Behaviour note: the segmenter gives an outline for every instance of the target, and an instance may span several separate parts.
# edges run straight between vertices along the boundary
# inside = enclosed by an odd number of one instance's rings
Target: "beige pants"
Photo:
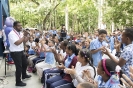
[[[28,57],[28,67],[32,67],[33,65],[33,61],[32,60],[38,57],[36,55],[32,55]]]
[[[37,73],[40,79],[41,79],[43,71],[47,69],[52,68],[52,65],[48,64],[43,61],[44,62],[41,62],[35,65],[36,69],[37,69]]]

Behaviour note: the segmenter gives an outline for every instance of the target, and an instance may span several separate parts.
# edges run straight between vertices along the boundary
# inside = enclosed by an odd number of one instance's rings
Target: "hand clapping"
[[[73,65],[71,69],[69,68],[65,68],[64,71],[65,73],[73,75],[76,74],[76,71]]]
[[[122,75],[123,79],[122,77],[121,80],[125,85],[125,86],[120,85],[121,88],[125,88],[126,85],[126,88],[132,88],[133,87],[133,83],[131,79],[127,76],[124,74]],[[130,67],[130,76],[133,80],[133,67]]]

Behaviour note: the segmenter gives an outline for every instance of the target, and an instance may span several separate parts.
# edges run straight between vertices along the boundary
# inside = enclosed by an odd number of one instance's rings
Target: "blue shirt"
[[[67,34],[66,39],[70,39],[70,35],[69,37]]]
[[[115,42],[113,41],[115,41],[115,37],[113,36],[111,36],[110,41],[110,50],[113,51],[114,50],[114,46]]]
[[[108,36],[106,36],[106,39],[109,41],[106,43],[110,43],[110,37]]]
[[[53,34],[57,34],[57,31],[55,30],[53,30]]]
[[[79,39],[76,40],[77,44],[78,43],[82,41]]]
[[[121,35],[119,35],[117,37],[119,42],[120,40],[121,42]]]
[[[49,30],[49,33],[53,34],[53,30]]]
[[[40,35],[40,33],[36,33],[35,36],[38,38]]]
[[[45,57],[45,53],[44,52],[40,52],[40,57]]]
[[[94,40],[90,43],[90,50],[95,50],[101,48],[102,46],[106,46],[106,44],[103,40],[103,42],[100,42],[98,38]],[[99,62],[102,60],[102,51],[98,51],[97,53],[92,54],[93,61],[93,65],[97,67]]]
[[[33,49],[29,49],[28,54],[30,55],[33,54],[31,55],[35,54],[35,51]]]
[[[45,62],[44,60],[44,62],[52,65],[55,64],[55,58],[53,53],[51,52],[46,52]]]
[[[120,81],[119,83],[119,78],[118,78],[114,75],[113,74],[107,82],[105,82],[103,81],[102,76],[98,75],[96,80],[98,83],[98,88],[121,88],[119,87]]]
[[[75,54],[72,55],[67,57],[67,59],[65,61],[65,67],[67,67],[67,69],[75,56]]]

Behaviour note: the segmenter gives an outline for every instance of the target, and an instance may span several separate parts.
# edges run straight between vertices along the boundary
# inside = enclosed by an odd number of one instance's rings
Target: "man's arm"
[[[24,36],[24,41],[22,42],[26,43],[29,39],[31,37],[27,36],[25,38]]]
[[[14,44],[18,46],[19,45],[23,42],[24,42],[25,37],[24,39],[25,36],[24,35],[23,37],[16,41]]]
[[[17,41],[13,40],[13,39],[11,40],[15,41],[14,44],[18,46],[19,45],[23,42],[24,42],[24,43],[28,41],[29,37],[27,37],[28,34],[25,30],[24,32],[24,36],[18,40]],[[13,37],[14,37],[14,36],[13,35]]]

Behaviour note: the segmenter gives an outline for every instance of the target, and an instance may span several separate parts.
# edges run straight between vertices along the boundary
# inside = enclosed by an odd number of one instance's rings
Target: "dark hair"
[[[103,34],[107,34],[107,31],[105,30],[100,30],[98,31],[99,35]]]
[[[17,26],[20,22],[19,21],[15,21],[13,24],[13,26]]]
[[[106,59],[105,61],[105,65],[108,72],[110,73],[111,71],[115,71],[115,69],[117,65],[114,61],[110,59]],[[103,71],[105,71],[103,65],[103,61],[104,59],[101,60],[101,66],[102,64]],[[109,76],[109,75],[108,74],[108,76]]]
[[[124,33],[126,36],[127,37],[132,41],[133,41],[133,28],[126,28],[124,31],[126,32]]]
[[[67,47],[69,50],[72,50],[73,54],[74,52],[77,57],[79,50],[76,48],[75,44],[68,44]]]
[[[105,59],[107,60],[103,59],[102,58],[101,63],[103,70],[103,71],[107,72],[104,70],[103,64],[103,60],[105,60],[105,65],[107,70],[111,75],[110,71],[111,72],[112,70],[115,74],[115,70],[117,65],[112,59]],[[120,78],[121,78],[123,73],[120,69],[120,75],[119,73]],[[120,80],[119,79],[120,83],[121,85],[122,83],[122,81]],[[108,75],[110,78],[111,76],[110,74],[110,76]],[[106,72],[106,74],[107,74],[107,73]]]
[[[78,84],[82,87],[80,88],[96,88],[94,85],[88,82],[84,83],[82,83]]]
[[[88,49],[82,49],[82,51],[81,49],[79,53],[80,55],[80,56],[85,58],[86,62],[88,62],[93,69],[94,69],[94,74],[95,72],[94,78],[96,75],[96,70],[94,66],[93,65],[93,59],[91,53]]]
[[[63,41],[63,46],[67,47],[65,46],[67,46],[69,42],[66,40]]]
[[[28,31],[29,31],[28,27],[27,29],[24,29]]]
[[[49,40],[45,39],[46,43],[44,44],[48,45],[48,41]]]
[[[39,38],[36,38],[35,41],[37,43],[39,43]]]

